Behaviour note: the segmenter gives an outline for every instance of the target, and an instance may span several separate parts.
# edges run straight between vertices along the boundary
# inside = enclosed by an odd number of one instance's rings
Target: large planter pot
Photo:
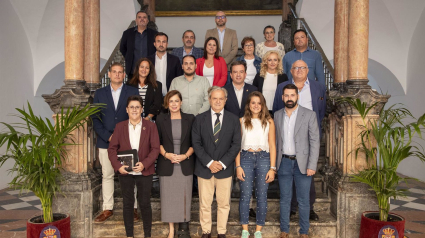
[[[381,229],[385,227],[389,228],[385,230],[390,236],[387,237],[403,238],[404,236],[405,219],[401,216],[394,213],[389,213],[388,218],[389,221],[379,221],[379,212],[373,211],[368,211],[363,213],[361,219],[360,234],[359,238],[371,238],[386,237],[388,236],[381,236],[387,234]],[[395,235],[398,233],[398,236]],[[395,232],[393,228],[395,228]],[[393,226],[389,227],[388,226]]]
[[[41,223],[42,221],[42,216],[33,217],[27,221],[27,238],[40,238],[40,234],[45,227],[52,226],[56,227],[59,230],[61,238],[70,238],[71,236],[70,218],[69,214],[65,214],[55,213],[53,214],[54,218],[54,221],[50,223]]]

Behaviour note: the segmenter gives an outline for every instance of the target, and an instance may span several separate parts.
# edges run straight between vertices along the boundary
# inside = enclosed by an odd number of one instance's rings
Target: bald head
[[[308,66],[305,61],[301,60],[297,60],[292,64],[291,71],[292,76],[295,82],[301,82],[306,80],[307,79],[308,71],[309,71]]]
[[[223,11],[219,11],[216,13],[215,20],[217,27],[222,28],[224,28],[227,21],[227,19],[225,13]]]

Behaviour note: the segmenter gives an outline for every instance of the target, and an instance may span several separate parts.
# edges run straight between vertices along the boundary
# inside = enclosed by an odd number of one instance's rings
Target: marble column
[[[84,60],[84,78],[88,87],[93,91],[101,86],[100,81],[99,75],[100,45],[100,0],[84,0],[84,25],[85,45],[84,51],[85,55]]]
[[[84,72],[83,73],[84,63],[84,0],[66,0],[65,3],[65,66],[65,80],[83,80]]]
[[[348,80],[353,81],[363,81],[368,82],[367,76],[368,70],[368,51],[369,29],[369,0],[350,0],[349,3],[348,31]]]
[[[334,17],[334,84],[345,83],[348,77],[348,17],[349,13],[348,8],[349,4],[349,0],[335,0]]]

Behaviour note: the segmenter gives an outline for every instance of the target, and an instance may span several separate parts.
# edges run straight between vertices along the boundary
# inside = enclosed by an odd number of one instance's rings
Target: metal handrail
[[[297,14],[294,6],[292,3],[288,3],[288,5],[292,14],[292,16],[296,21],[292,21],[291,23],[292,27],[292,32],[291,36],[296,29],[303,29],[307,32],[307,36],[309,40],[309,47],[313,49],[318,51],[321,54],[323,63],[327,89],[329,90],[333,88],[334,70],[334,69],[332,65],[329,61],[320,44],[314,35],[304,18],[299,18]],[[298,27],[297,20],[300,23],[299,28]]]

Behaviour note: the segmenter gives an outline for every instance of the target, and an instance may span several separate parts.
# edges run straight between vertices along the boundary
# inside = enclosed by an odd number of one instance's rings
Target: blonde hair
[[[271,54],[275,53],[278,57],[277,73],[278,75],[283,74],[282,56],[281,56],[279,52],[274,50],[273,50],[266,52],[262,59],[261,67],[260,72],[260,76],[264,78],[265,78],[267,71],[268,67],[267,64],[267,60]]]

